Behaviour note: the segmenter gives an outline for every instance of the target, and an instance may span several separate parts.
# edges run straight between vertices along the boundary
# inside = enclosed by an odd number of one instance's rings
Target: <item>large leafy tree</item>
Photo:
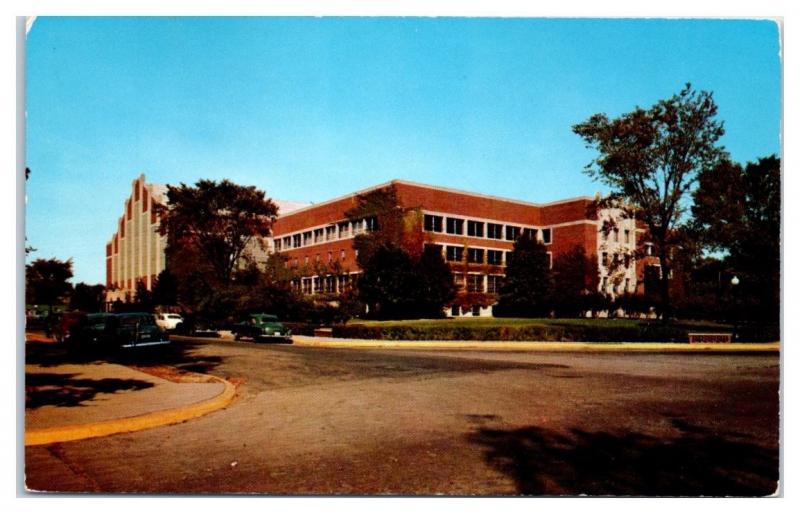
[[[726,160],[700,174],[697,188],[693,195],[694,203],[692,207],[693,225],[705,250],[722,253],[725,272],[740,276],[742,296],[755,300],[750,314],[773,321],[777,320],[779,313],[780,283],[781,165],[779,157],[772,155],[743,166]]]
[[[575,246],[569,251],[559,254],[553,261],[552,275],[554,287],[552,296],[553,304],[560,315],[578,315],[589,309],[597,291],[598,284],[597,261],[596,255],[587,256],[583,246]]]
[[[227,180],[220,181],[200,180],[192,187],[182,183],[178,186],[168,186],[168,205],[162,208],[161,232],[168,235],[168,265],[172,265],[173,273],[181,264],[188,264],[194,272],[202,272],[212,285],[228,285],[235,271],[247,256],[245,250],[252,244],[259,244],[262,238],[268,236],[278,211],[277,207],[263,192],[252,186],[241,186]]]
[[[552,279],[550,268],[550,260],[545,245],[528,236],[522,235],[514,244],[510,260],[507,265],[505,278],[501,287],[498,302],[494,310],[495,314],[501,316],[536,317],[548,314],[551,307]]]
[[[36,259],[30,264],[26,266],[26,289],[27,303],[47,305],[50,314],[54,304],[61,303],[72,289],[72,285],[69,281],[73,276],[71,259],[64,261],[53,258],[51,259]]]
[[[89,312],[98,312],[102,310],[104,305],[105,287],[101,284],[91,285],[81,282],[74,286],[69,305],[70,309],[79,310]]]
[[[631,203],[637,217],[645,223],[655,247],[661,269],[660,289],[663,315],[665,320],[671,316],[669,280],[676,228],[682,224],[686,206],[685,199],[700,172],[716,167],[726,153],[717,143],[724,131],[722,122],[716,120],[717,107],[710,92],[694,90],[689,83],[678,94],[657,103],[648,109],[638,108],[612,119],[602,113],[592,115],[588,120],[573,127],[573,131],[582,137],[588,147],[596,150],[599,156],[589,163],[585,170],[588,175],[603,182],[611,188],[610,201]]]

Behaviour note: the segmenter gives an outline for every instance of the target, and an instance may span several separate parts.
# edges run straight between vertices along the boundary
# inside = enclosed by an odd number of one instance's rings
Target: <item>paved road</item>
[[[167,364],[241,381],[237,399],[226,409],[186,423],[115,436],[26,449],[27,486],[35,490],[95,492],[333,494],[483,494],[763,495],[775,492],[778,472],[779,359],[777,355],[557,354],[509,352],[324,349],[242,343],[178,344],[172,353],[149,364]]]

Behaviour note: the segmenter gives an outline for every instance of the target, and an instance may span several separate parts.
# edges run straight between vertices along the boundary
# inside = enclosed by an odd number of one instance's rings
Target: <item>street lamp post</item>
[[[733,341],[737,341],[738,337],[738,328],[740,312],[739,306],[738,295],[738,287],[740,280],[735,274],[730,281],[732,288],[732,292],[734,304],[734,320],[733,337]]]

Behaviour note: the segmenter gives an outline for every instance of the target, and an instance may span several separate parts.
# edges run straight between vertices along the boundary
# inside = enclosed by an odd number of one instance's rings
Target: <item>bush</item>
[[[282,322],[285,327],[291,330],[292,334],[294,335],[313,336],[314,334],[314,330],[319,326],[315,323],[293,322]]]
[[[575,325],[569,324],[473,327],[467,326],[423,326],[413,325],[369,326],[357,324],[334,326],[332,332],[333,337],[360,339],[393,340],[453,340],[486,341],[607,342],[687,342],[689,330],[685,327],[663,325],[659,323],[644,323],[632,326]]]

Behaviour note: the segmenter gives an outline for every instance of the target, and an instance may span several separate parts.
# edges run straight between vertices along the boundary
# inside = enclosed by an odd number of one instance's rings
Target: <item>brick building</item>
[[[491,305],[503,279],[506,262],[517,237],[526,232],[545,244],[552,259],[578,246],[584,249],[587,256],[598,256],[598,289],[612,295],[636,292],[642,271],[634,256],[637,243],[637,228],[634,220],[622,220],[612,208],[595,213],[592,208],[593,199],[586,197],[538,204],[431,186],[404,181],[396,180],[371,188],[304,208],[279,216],[273,227],[273,249],[285,257],[287,266],[296,270],[295,287],[307,294],[336,294],[350,287],[359,269],[352,243],[355,236],[370,229],[371,219],[349,221],[344,214],[357,205],[359,195],[384,188],[394,187],[401,207],[420,213],[421,222],[416,226],[425,245],[438,245],[451,267],[460,290],[459,299],[449,310],[451,315],[465,314],[479,316],[491,315]],[[603,231],[603,223],[614,219],[614,229]]]

